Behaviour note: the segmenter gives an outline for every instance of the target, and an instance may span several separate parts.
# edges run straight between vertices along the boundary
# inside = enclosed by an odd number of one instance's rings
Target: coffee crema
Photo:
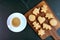
[[[14,27],[18,27],[21,23],[20,19],[17,17],[16,17],[12,19],[12,24]]]

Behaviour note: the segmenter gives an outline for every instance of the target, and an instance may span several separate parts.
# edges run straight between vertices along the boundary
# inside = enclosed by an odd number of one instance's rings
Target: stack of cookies
[[[40,3],[35,7],[29,11],[25,14],[26,17],[28,22],[35,32],[43,39],[48,36],[51,34],[48,32],[52,31],[53,28],[57,26],[58,22],[55,17],[52,13],[49,8],[45,2],[46,1],[43,1]]]

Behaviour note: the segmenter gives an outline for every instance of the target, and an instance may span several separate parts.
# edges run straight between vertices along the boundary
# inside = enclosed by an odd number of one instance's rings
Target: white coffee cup
[[[7,21],[7,25],[10,31],[11,30],[13,32],[20,32],[24,30],[27,24],[27,21],[24,15],[20,13],[16,12],[17,13],[13,13],[8,17]],[[19,20],[20,23],[18,27],[17,25],[17,27],[13,26],[12,21],[14,17],[15,19],[15,17],[19,18],[20,22]],[[15,23],[14,21],[15,25],[17,22]]]

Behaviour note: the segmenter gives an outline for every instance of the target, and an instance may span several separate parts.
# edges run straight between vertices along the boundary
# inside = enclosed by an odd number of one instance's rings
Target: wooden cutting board
[[[43,40],[49,36],[51,36],[56,40],[60,40],[60,36],[58,35],[56,31],[58,31],[56,30],[60,28],[60,22],[56,17],[52,11],[51,9],[46,2],[47,1],[41,1],[41,2],[31,9],[26,13],[25,12],[25,16],[31,28],[36,32],[39,37]],[[31,13],[32,15],[32,13],[34,9],[42,6],[44,4],[46,4],[50,13],[52,13],[57,21],[57,25],[54,27],[52,27],[52,30],[48,30],[44,31],[46,32],[43,36],[39,36],[37,30],[35,29],[34,28],[28,18]]]

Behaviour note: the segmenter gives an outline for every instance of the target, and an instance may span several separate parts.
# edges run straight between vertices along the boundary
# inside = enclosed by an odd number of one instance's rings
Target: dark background
[[[30,28],[29,24],[27,24],[26,29],[25,27],[24,31],[17,33],[11,32],[8,28],[6,22],[9,15],[15,12],[19,12],[23,14],[25,14],[28,10],[32,8],[40,2],[43,0],[0,0],[0,40],[41,40],[35,32]],[[55,13],[56,17],[60,20],[60,0],[46,0],[46,1],[49,5],[54,13]],[[50,36],[51,37],[48,37],[44,40],[52,40],[54,39]],[[60,37],[60,27],[57,31],[57,32]]]

